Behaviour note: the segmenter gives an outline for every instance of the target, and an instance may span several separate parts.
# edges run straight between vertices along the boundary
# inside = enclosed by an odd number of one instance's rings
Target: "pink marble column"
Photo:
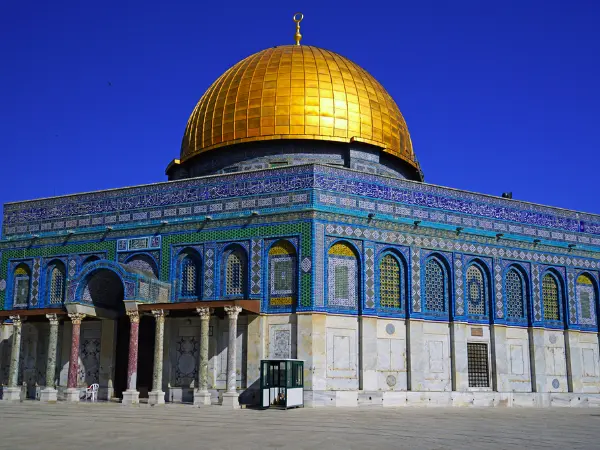
[[[77,387],[78,377],[78,365],[80,341],[80,330],[81,322],[86,314],[76,313],[69,314],[72,324],[72,331],[71,350],[69,363],[68,382],[67,386],[68,388],[65,393],[65,400],[68,402],[79,402],[80,392]]]
[[[138,311],[128,311],[127,313],[130,319],[130,329],[129,350],[127,380],[127,386],[128,390],[136,390],[137,384],[137,369],[138,355],[139,321],[140,319]]]
[[[139,404],[139,393],[137,390],[137,371],[139,326],[140,316],[138,310],[128,310],[127,314],[130,320],[130,328],[129,351],[128,360],[127,383],[127,390],[123,392],[123,397],[122,404],[127,405],[134,405]]]
[[[68,381],[67,388],[77,388],[78,370],[79,351],[80,343],[80,330],[81,322],[85,316],[85,314],[75,313],[73,314],[69,314],[72,324],[72,334],[70,358],[69,363]]]

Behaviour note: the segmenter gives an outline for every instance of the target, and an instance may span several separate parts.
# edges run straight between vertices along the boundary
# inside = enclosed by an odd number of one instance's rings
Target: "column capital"
[[[157,321],[162,321],[164,322],[166,316],[168,315],[169,311],[160,309],[158,310],[151,310],[152,315],[154,316]]]
[[[238,315],[242,311],[242,307],[238,306],[225,306],[224,309],[230,319],[237,319]]]
[[[139,323],[140,319],[140,316],[139,311],[135,310],[127,310],[126,313],[129,318],[131,323]]]
[[[81,313],[69,313],[68,315],[74,325],[80,325],[82,321],[86,316],[85,314]]]
[[[46,316],[49,321],[51,326],[54,326],[59,324],[59,318],[57,314],[46,314]]]
[[[198,307],[200,308],[196,308],[196,311],[199,315],[201,319],[209,319],[212,313],[213,313],[213,309],[209,307]]]
[[[22,324],[22,322],[26,320],[26,317],[18,316],[20,315],[17,315],[13,316],[9,316],[9,317],[12,321],[14,326],[20,327]]]

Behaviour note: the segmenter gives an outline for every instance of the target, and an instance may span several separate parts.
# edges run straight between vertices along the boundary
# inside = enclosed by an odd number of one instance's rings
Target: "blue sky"
[[[334,50],[364,67],[376,77],[394,97],[406,119],[427,182],[495,195],[511,190],[517,199],[600,214],[596,172],[600,161],[600,26],[600,1],[381,1],[229,2],[129,0],[94,2],[4,0],[0,9],[0,203],[167,180],[163,171],[170,160],[177,157],[187,118],[201,95],[222,72],[245,56],[270,46],[293,43],[294,25],[290,18],[297,9],[306,15],[302,25],[303,43]]]

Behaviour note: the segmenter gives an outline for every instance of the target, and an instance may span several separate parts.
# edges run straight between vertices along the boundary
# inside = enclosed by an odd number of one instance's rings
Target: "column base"
[[[211,404],[211,393],[207,391],[203,391],[197,390],[194,393],[194,403],[193,401],[194,406],[200,406],[198,407],[206,406],[210,406]]]
[[[40,391],[40,399],[39,397],[40,402],[47,403],[56,403],[57,401],[57,396],[58,392],[55,388],[46,387]]]
[[[81,391],[79,389],[75,388],[68,388],[65,392],[65,401],[68,402],[79,402],[80,400]]]
[[[122,404],[125,405],[135,405],[139,404],[139,391],[135,390],[131,390],[127,390],[123,392],[123,397]]]
[[[238,409],[240,408],[239,399],[239,394],[236,392],[224,392],[222,395],[222,406],[232,409]]]
[[[152,406],[159,405],[164,405],[165,403],[165,392],[158,390],[160,391],[153,391],[149,392],[148,397],[148,404]]]
[[[21,388],[19,387],[4,387],[3,392],[3,396],[2,401],[9,402],[14,402],[21,401]]]

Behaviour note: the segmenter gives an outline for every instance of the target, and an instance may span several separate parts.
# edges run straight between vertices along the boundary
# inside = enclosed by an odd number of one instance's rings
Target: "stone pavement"
[[[18,404],[0,404],[0,449],[88,449],[238,449],[278,448],[295,449],[365,449],[370,448],[445,449],[600,449],[600,409],[560,408],[533,409],[507,408],[498,409],[453,408],[302,409],[285,411],[227,410],[217,406],[201,409],[186,405],[170,405],[152,408],[148,406],[128,407],[114,403],[45,405],[31,401]]]

